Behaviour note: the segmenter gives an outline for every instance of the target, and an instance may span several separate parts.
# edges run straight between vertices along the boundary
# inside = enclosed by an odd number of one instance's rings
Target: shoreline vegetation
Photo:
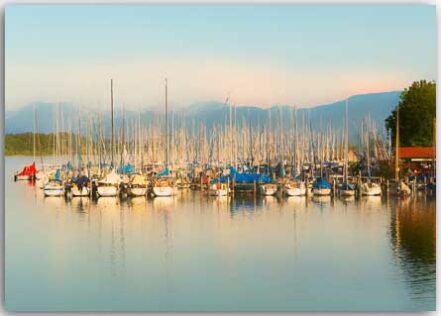
[[[30,132],[24,132],[26,133],[8,134],[5,135],[5,156],[33,156],[34,152],[33,144],[34,138],[34,134]],[[36,146],[36,150],[35,152],[36,156],[53,156],[56,146],[55,142],[57,133],[36,133],[35,136]],[[77,138],[78,136],[73,133],[62,132],[58,133],[61,147],[61,152],[68,152],[70,148],[74,148],[83,141],[85,141],[85,137],[81,137],[79,141]]]

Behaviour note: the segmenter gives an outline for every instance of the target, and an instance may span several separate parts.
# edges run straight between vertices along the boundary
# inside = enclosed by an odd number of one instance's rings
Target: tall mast
[[[33,162],[35,162],[36,154],[36,111],[35,104],[33,105],[34,119],[33,125],[34,130],[33,137]]]
[[[113,79],[111,79],[111,166],[113,169],[114,165],[114,113],[113,94]]]
[[[348,145],[349,141],[348,136],[348,99],[346,99],[345,118],[345,159],[345,167],[344,182],[347,182],[348,164],[348,153],[349,155]]]
[[[169,160],[168,162],[169,156],[168,158],[169,152],[169,148],[168,129],[168,95],[167,78],[165,78],[165,136],[166,140],[165,145],[165,168],[168,168],[168,166]]]
[[[396,130],[396,135],[395,154],[395,180],[398,181],[399,181],[399,152],[400,140],[399,121],[399,104],[397,107]]]

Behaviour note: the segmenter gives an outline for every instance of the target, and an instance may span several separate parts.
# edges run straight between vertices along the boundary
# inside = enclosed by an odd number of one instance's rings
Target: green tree
[[[421,146],[425,147],[432,146],[433,128],[433,122],[436,115],[436,85],[435,81],[428,81],[422,80],[415,82],[401,94],[400,101],[398,105],[400,112],[400,146]],[[396,124],[396,118],[397,112],[396,108],[385,121],[386,129],[391,133],[392,139],[392,144],[395,144]]]

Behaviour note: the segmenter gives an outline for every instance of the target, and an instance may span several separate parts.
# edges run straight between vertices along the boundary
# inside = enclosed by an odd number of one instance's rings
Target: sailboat
[[[271,196],[276,194],[278,187],[277,189],[277,184],[273,183],[264,183],[259,186],[262,194],[266,196]]]
[[[53,177],[49,179],[48,183],[44,185],[43,192],[45,196],[62,196],[64,193],[64,186],[61,178],[61,174],[59,168],[55,173]]]
[[[165,167],[164,169],[155,180],[153,184],[152,191],[153,194],[158,197],[170,196],[174,195],[175,191],[175,184],[173,178],[169,177],[170,173],[168,168],[169,158],[169,146],[168,123],[168,95],[167,79],[165,79],[165,139]]]
[[[98,196],[103,197],[113,197],[118,195],[119,191],[119,186],[121,182],[119,175],[115,172],[114,159],[114,125],[113,102],[113,79],[111,79],[111,172],[97,182],[97,192]]]
[[[369,129],[366,135],[366,157],[367,171],[368,177],[367,181],[362,183],[361,188],[361,194],[365,196],[378,196],[382,194],[382,190],[380,185],[377,183],[372,181],[371,176],[371,169],[370,148],[370,144]],[[362,133],[362,137],[364,137],[363,131]]]
[[[97,192],[98,196],[103,197],[113,197],[118,195],[119,191],[119,187],[121,180],[119,175],[113,170],[103,178],[98,181],[97,186]]]
[[[228,190],[227,183],[219,181],[212,181],[209,187],[209,188],[208,192],[210,196],[224,196],[228,195]]]
[[[74,179],[72,182],[71,190],[72,196],[77,197],[82,197],[89,196],[89,190],[90,179],[85,175],[79,175],[78,178]]]
[[[344,168],[344,176],[343,183],[341,183],[338,189],[339,195],[342,196],[355,196],[355,186],[348,181],[348,145],[349,141],[348,136],[348,99],[346,99],[346,108],[345,113],[346,111],[345,120],[345,147]]]
[[[37,171],[35,164],[35,162],[31,163],[33,164],[24,167],[22,171],[15,174],[14,177],[14,181],[25,180],[31,180],[35,179]]]
[[[306,195],[307,191],[307,188],[304,181],[298,180],[292,180],[288,181],[284,184],[283,189],[284,193],[288,196],[302,196]]]
[[[147,192],[148,183],[146,179],[143,175],[139,174],[134,174],[130,180],[128,192],[130,196],[146,196]]]

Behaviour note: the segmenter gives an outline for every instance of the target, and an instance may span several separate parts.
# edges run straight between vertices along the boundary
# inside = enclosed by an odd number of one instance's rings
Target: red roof
[[[421,158],[432,158],[436,157],[436,152],[435,148],[431,147],[400,147],[399,150],[399,154],[400,158],[404,159]]]

